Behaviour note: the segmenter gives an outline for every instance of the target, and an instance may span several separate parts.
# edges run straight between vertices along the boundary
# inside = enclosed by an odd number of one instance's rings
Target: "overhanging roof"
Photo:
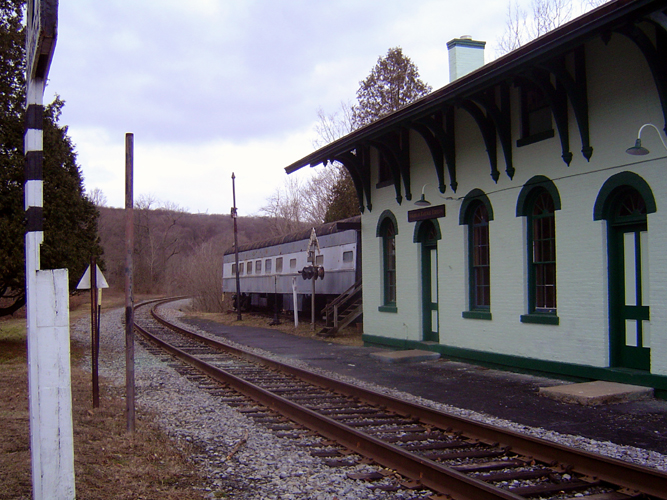
[[[347,135],[298,160],[285,168],[288,174],[307,166],[313,167],[329,161],[338,155],[352,151],[361,143],[376,139],[391,130],[432,114],[447,105],[454,105],[492,86],[507,80],[545,59],[549,59],[565,54],[589,40],[636,22],[657,11],[665,9],[667,5],[667,0],[613,0],[528,43],[516,50],[441,88],[405,107],[389,115]]]

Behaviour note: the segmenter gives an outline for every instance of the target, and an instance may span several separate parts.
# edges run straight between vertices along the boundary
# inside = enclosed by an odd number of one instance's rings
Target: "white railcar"
[[[303,279],[299,271],[312,264],[307,260],[311,229],[300,232],[255,243],[239,246],[239,282],[242,299],[246,305],[259,308],[272,306],[276,299],[280,308],[287,310],[294,310],[292,285],[295,280],[297,295],[297,310],[309,309],[312,290],[312,281]],[[324,267],[325,273],[324,278],[315,280],[316,307],[318,311],[326,302],[341,294],[353,285],[361,275],[359,246],[360,216],[321,225],[315,228],[320,250],[316,255],[316,265]],[[235,263],[235,254],[233,246],[225,252],[223,260],[223,293],[232,295],[236,294]]]

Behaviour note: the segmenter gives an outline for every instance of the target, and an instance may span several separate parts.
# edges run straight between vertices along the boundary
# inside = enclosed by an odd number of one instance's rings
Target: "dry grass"
[[[125,432],[126,424],[124,400],[105,384],[101,383],[100,408],[92,410],[90,374],[76,366],[82,354],[81,346],[72,345],[72,385],[75,457],[76,492],[79,499],[129,499],[161,500],[204,499],[204,495],[199,492],[204,485],[204,481],[187,458],[189,451],[187,447],[178,448],[154,426],[152,416],[138,414],[135,433],[132,437]],[[31,499],[31,487],[25,334],[25,319],[9,319],[0,321],[0,418],[3,428],[0,438],[0,499]],[[72,319],[90,312],[88,298],[73,297],[71,309]],[[117,298],[108,302],[108,307],[119,306]]]

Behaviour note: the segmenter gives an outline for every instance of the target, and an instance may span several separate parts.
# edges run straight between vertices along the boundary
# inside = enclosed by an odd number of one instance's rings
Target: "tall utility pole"
[[[126,368],[126,404],[127,432],[133,434],[135,430],[135,386],[134,353],[134,329],[133,268],[134,232],[133,203],[133,190],[134,136],[131,132],[125,135],[125,143],[126,147],[125,154],[126,180],[125,192],[126,238],[125,298]]]
[[[24,143],[25,159],[25,181],[24,185],[26,216],[25,252],[28,379],[29,395],[30,437],[33,499],[38,500],[74,500],[75,494],[69,333],[69,293],[67,269],[40,270],[40,246],[44,239],[43,224],[43,94],[57,38],[58,0],[29,0],[27,4],[26,47],[26,110]]]
[[[234,240],[235,254],[235,259],[236,275],[235,279],[236,285],[236,296],[237,318],[238,322],[242,320],[241,309],[240,283],[239,266],[239,253],[238,248],[237,225],[237,211],[235,195],[235,176],[232,172],[233,200],[233,206],[231,211],[231,215],[233,219]]]

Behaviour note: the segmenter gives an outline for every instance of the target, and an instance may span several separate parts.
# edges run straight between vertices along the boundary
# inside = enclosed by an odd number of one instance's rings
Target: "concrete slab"
[[[380,361],[391,363],[398,363],[417,362],[435,360],[440,358],[440,354],[432,351],[416,350],[404,350],[400,351],[396,351],[376,352],[370,353],[371,357]]]
[[[563,402],[579,404],[589,406],[625,402],[643,399],[649,399],[653,397],[653,388],[602,381],[595,381],[593,382],[563,385],[552,387],[542,387],[538,390],[540,395]]]

